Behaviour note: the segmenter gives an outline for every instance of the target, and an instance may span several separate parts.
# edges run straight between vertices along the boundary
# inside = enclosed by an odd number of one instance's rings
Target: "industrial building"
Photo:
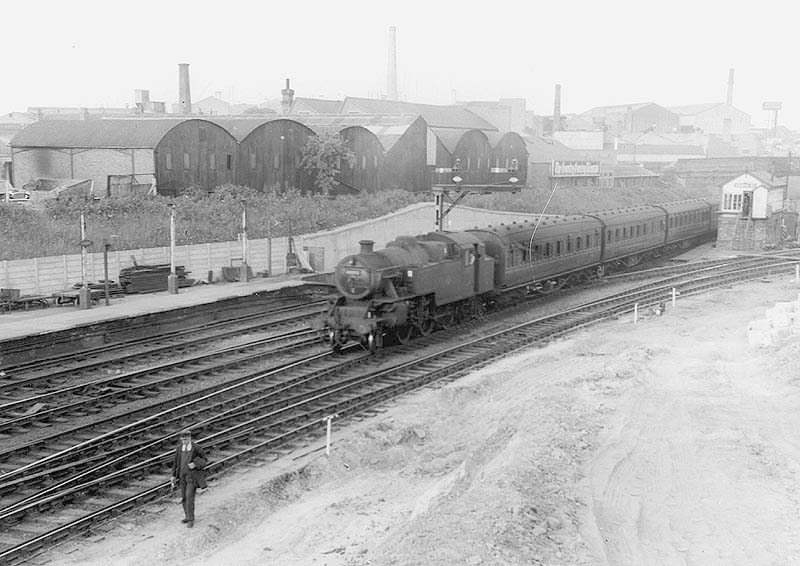
[[[109,120],[43,120],[29,125],[15,135],[11,142],[13,183],[18,187],[41,179],[92,180],[94,194],[107,196],[154,187],[162,194],[175,194],[179,189],[190,186],[209,188],[235,181],[237,147],[236,140],[226,129],[207,121],[196,119],[113,119]]]

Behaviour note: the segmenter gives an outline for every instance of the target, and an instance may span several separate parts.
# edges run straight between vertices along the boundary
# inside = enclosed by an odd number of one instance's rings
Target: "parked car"
[[[14,188],[9,186],[0,184],[0,202],[20,202],[29,201],[31,197],[31,193],[27,190]]]

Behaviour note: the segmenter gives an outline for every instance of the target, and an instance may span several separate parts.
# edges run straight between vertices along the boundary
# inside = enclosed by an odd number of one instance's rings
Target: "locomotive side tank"
[[[336,285],[341,295],[330,304],[326,315],[317,327],[326,331],[335,349],[351,340],[357,340],[371,349],[379,348],[387,334],[393,335],[401,342],[405,342],[414,334],[428,334],[438,322],[441,326],[460,316],[463,308],[476,309],[475,297],[493,289],[494,259],[486,254],[483,242],[470,234],[439,232],[416,237],[403,236],[389,243],[386,248],[375,252],[373,241],[362,241],[360,253],[345,257],[337,266],[334,275]]]

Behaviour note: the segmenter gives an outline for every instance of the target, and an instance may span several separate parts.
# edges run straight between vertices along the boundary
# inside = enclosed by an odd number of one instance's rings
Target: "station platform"
[[[15,310],[0,312],[0,351],[3,341],[60,331],[107,321],[195,306],[235,297],[248,296],[259,292],[270,291],[307,284],[306,275],[288,275],[276,277],[254,279],[247,282],[219,283],[181,288],[178,294],[171,294],[167,291],[143,294],[111,296],[107,306],[103,295],[89,310],[73,304]]]

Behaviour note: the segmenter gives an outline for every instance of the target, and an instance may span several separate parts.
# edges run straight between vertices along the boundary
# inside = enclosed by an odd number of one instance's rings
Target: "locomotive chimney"
[[[192,112],[190,88],[189,69],[189,63],[179,63],[179,105],[181,114],[191,114]]]
[[[373,252],[374,241],[370,240],[359,240],[360,248],[360,253],[364,254]]]

